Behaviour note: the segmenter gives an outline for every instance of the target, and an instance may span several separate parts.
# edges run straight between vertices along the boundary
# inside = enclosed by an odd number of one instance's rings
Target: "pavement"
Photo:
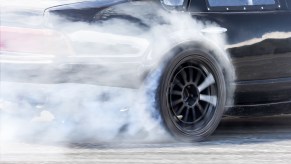
[[[77,164],[100,163],[125,163],[149,163],[166,164],[177,163],[181,164],[194,163],[237,163],[235,164],[246,163],[281,163],[290,163],[291,159],[291,115],[281,116],[258,118],[230,118],[224,119],[216,131],[207,141],[196,143],[182,143],[171,140],[144,142],[143,141],[131,143],[120,142],[104,143],[93,142],[79,143],[37,143],[32,141],[28,142],[19,141],[9,142],[1,142],[0,155],[0,164],[12,164],[16,163],[27,164],[53,164],[64,163]]]

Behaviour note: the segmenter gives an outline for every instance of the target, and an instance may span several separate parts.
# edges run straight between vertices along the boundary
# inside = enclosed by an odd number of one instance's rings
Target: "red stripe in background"
[[[7,27],[1,26],[0,29],[0,45],[1,51],[18,52],[26,53],[49,54],[62,54],[67,53],[70,49],[68,45],[68,43],[64,36],[61,33],[50,30],[44,29],[31,29],[27,28]]]

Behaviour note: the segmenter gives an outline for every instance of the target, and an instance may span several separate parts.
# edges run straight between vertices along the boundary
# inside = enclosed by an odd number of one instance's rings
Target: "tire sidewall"
[[[157,105],[160,111],[161,116],[163,121],[166,128],[175,138],[180,140],[189,142],[190,141],[200,141],[204,139],[214,132],[218,125],[221,119],[223,114],[226,101],[226,89],[225,78],[222,69],[216,56],[209,51],[196,48],[189,48],[187,49],[180,49],[174,53],[172,57],[167,60],[165,65],[160,79],[159,86],[157,92]],[[214,112],[213,116],[208,122],[205,126],[198,130],[190,133],[185,133],[178,129],[173,120],[170,112],[170,108],[168,104],[167,95],[168,97],[167,89],[170,82],[171,75],[177,65],[186,58],[191,58],[191,60],[197,60],[205,64],[210,70],[214,77],[217,84],[217,94],[218,98],[217,105]]]

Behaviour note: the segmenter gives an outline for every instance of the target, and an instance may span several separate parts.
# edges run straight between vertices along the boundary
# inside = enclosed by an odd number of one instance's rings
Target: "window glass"
[[[260,5],[270,5],[275,4],[275,0],[208,0],[210,6],[214,6],[212,7],[219,6],[243,6]]]
[[[256,5],[270,5],[275,4],[275,0],[253,0],[253,4]]]
[[[185,0],[161,0],[161,4],[162,3],[169,6],[179,6],[183,5],[184,1]]]

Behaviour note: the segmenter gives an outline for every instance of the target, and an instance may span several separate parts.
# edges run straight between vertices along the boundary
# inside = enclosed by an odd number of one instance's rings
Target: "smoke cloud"
[[[43,8],[55,3],[55,1],[47,1],[35,4],[33,0],[26,0],[30,6],[18,6],[19,1],[9,1],[1,0],[1,38],[3,42],[1,58],[1,83],[0,102],[1,126],[0,133],[1,141],[14,140],[27,140],[45,142],[57,142],[62,141],[77,142],[106,141],[161,141],[171,139],[162,126],[158,111],[155,106],[155,93],[162,70],[163,60],[168,51],[175,45],[188,41],[198,41],[215,50],[222,61],[229,65],[229,69],[233,70],[230,59],[224,50],[225,42],[224,34],[216,32],[218,25],[211,22],[201,22],[192,18],[188,13],[169,12],[162,9],[155,11],[155,17],[148,17],[146,7],[143,11],[133,8],[121,7],[118,11],[125,11],[135,17],[140,18],[145,21],[146,25],[134,23],[127,20],[114,19],[96,23],[72,22],[56,15],[42,15]],[[28,11],[32,7],[37,9]],[[25,52],[20,55],[16,52]],[[234,78],[233,74],[229,77]]]

